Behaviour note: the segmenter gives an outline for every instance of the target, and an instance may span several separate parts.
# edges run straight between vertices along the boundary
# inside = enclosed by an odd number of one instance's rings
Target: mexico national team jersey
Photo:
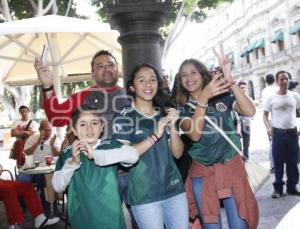
[[[129,171],[129,182],[128,187],[129,203],[132,205],[136,205],[149,203],[166,199],[184,192],[182,181],[178,170],[176,166],[169,148],[168,141],[168,136],[166,132],[164,132],[163,136],[147,151],[141,156],[139,160]],[[140,113],[131,104],[131,106],[124,108],[122,112],[116,115],[113,121],[113,138],[134,144],[144,140],[153,133],[161,116],[158,113],[151,117],[148,117]]]
[[[102,167],[95,165],[94,160],[89,160],[85,155],[81,154],[80,156],[81,164],[80,168],[75,171],[68,187],[68,212],[72,228],[77,229],[112,228],[121,229],[125,228],[121,203],[118,191],[117,170],[117,165],[111,166],[104,166]],[[111,140],[107,139],[100,142],[96,149],[111,149],[120,148],[123,144],[115,140]],[[61,169],[66,159],[72,157],[72,147],[67,147],[65,151],[60,156],[56,164],[56,171]]]
[[[189,153],[192,159],[200,163],[208,166],[218,162],[222,163],[234,157],[237,153],[233,148],[217,130],[206,121],[205,122],[202,135],[199,141],[193,143],[191,149],[190,147]],[[239,148],[241,148],[241,144],[239,139],[236,133],[236,128],[233,121],[232,115],[231,115],[234,98],[232,94],[226,93],[209,100],[207,111],[206,110],[206,115],[212,119],[217,125],[223,129],[228,136],[235,144]],[[182,114],[183,118],[187,117],[191,118],[194,113],[194,109],[186,104],[182,110]],[[195,101],[190,100],[190,102],[196,105]]]

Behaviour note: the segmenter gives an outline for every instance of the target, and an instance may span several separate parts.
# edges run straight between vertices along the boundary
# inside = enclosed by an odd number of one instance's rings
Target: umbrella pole
[[[59,102],[63,102],[62,101],[61,82],[60,81],[59,62],[59,56],[57,50],[58,50],[57,39],[55,32],[50,34],[51,38],[49,38],[49,34],[47,33],[46,32],[46,36],[49,47],[53,65],[53,76],[54,76],[53,80],[53,84],[55,92]],[[56,133],[58,137],[58,138],[63,139],[64,137],[64,128],[60,127],[57,127],[56,129]]]

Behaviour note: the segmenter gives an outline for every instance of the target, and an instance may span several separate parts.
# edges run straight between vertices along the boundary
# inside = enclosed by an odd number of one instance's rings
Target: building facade
[[[221,43],[225,44],[224,45],[225,54],[233,61],[233,74],[235,79],[245,81],[248,85],[249,94],[255,99],[260,99],[262,89],[265,87],[265,75],[268,73],[275,73],[280,70],[285,70],[291,73],[293,80],[300,81],[300,0],[236,0],[232,3],[220,7],[210,14],[208,18],[205,22],[200,24],[192,23],[187,27],[182,35],[173,46],[169,55],[174,56],[180,60],[193,57],[199,59],[210,67],[218,65],[211,49]],[[176,69],[179,63],[173,60],[174,66],[170,67]],[[178,48],[180,55],[174,53]]]

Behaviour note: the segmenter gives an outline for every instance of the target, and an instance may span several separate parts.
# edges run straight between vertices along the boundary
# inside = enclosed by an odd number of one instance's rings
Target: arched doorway
[[[264,77],[261,77],[259,81],[260,91],[260,95],[259,93],[260,97],[261,99],[261,94],[262,90],[266,87],[266,82]]]
[[[250,97],[254,100],[255,99],[254,92],[253,84],[252,80],[249,80],[248,83],[248,92]]]
[[[296,72],[294,79],[294,81],[298,82],[298,86],[293,90],[297,92],[300,94],[300,70],[299,68]]]

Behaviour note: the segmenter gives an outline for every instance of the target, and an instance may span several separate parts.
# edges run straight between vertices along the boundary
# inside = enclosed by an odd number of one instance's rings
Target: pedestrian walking
[[[267,74],[265,78],[267,86],[262,90],[261,97],[262,106],[264,109],[266,101],[269,97],[276,93],[277,90],[278,92],[278,87],[275,82],[275,77],[274,75],[269,73],[270,74]],[[268,134],[269,144],[269,154],[270,168],[271,173],[275,173],[273,156],[272,153],[272,139]],[[269,118],[269,123],[271,120],[269,116]]]
[[[286,173],[287,177],[286,188],[287,193],[293,195],[300,195],[300,193],[297,188],[297,185],[299,181],[298,160],[298,153],[299,149],[298,140],[298,135],[296,119],[296,110],[300,111],[300,98],[298,94],[289,90],[288,89],[289,78],[286,71],[280,71],[276,73],[276,79],[279,89],[275,94],[269,97],[265,104],[263,118],[268,135],[272,138],[272,156],[273,154],[275,172],[274,191],[271,198],[280,198],[283,194],[283,187],[285,183],[283,182],[284,166],[286,164]],[[268,119],[269,113],[271,113],[271,124]]]

